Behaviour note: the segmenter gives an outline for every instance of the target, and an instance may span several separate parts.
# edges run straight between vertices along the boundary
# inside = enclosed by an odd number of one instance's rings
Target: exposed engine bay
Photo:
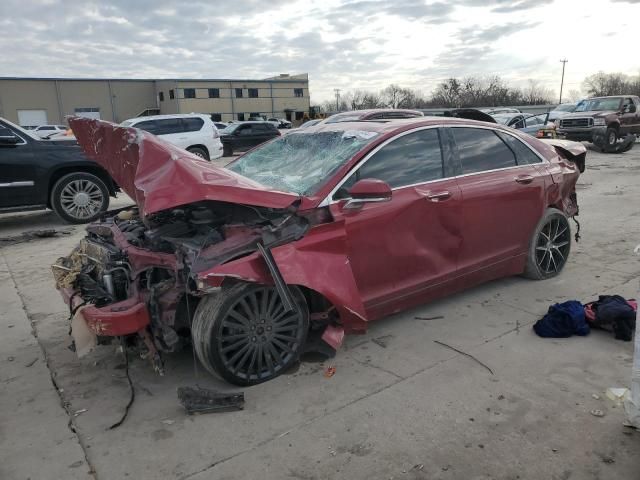
[[[162,371],[162,365],[158,352],[171,352],[180,349],[188,341],[191,317],[200,297],[212,291],[197,281],[197,273],[256,252],[259,244],[263,250],[301,238],[312,224],[309,219],[296,213],[295,206],[282,210],[210,201],[204,201],[150,215],[142,218],[136,206],[106,213],[102,220],[87,226],[87,234],[69,256],[60,258],[53,267],[57,287],[72,300],[76,297],[82,299],[82,306],[89,304],[98,309],[111,306],[111,312],[129,312],[140,305],[139,317],[148,316],[148,329],[144,324],[146,319],[140,318],[123,331],[121,322],[113,329],[106,318],[100,325],[89,325],[95,330],[109,337],[138,333],[152,357],[157,370]],[[80,306],[70,301],[71,310]]]

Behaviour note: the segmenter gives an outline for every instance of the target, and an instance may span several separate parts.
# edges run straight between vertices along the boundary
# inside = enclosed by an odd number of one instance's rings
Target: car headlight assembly
[[[595,118],[593,121],[593,125],[596,126],[603,126],[606,124],[604,118]]]

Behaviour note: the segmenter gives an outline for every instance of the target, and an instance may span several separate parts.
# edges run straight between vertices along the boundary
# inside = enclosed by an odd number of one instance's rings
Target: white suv
[[[122,126],[139,128],[155,135],[170,143],[186,150],[198,156],[208,160],[220,158],[223,152],[222,144],[218,132],[209,115],[199,114],[176,114],[172,115],[160,115],[140,117],[127,120],[121,123]]]

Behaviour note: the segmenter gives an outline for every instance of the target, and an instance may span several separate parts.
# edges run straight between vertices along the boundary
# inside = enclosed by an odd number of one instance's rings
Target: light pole
[[[565,69],[565,65],[568,61],[566,58],[559,61],[563,64],[562,71],[562,75],[560,92],[559,99],[559,104],[563,103],[562,102],[562,98],[563,86]]]
[[[339,110],[339,105],[340,91],[342,91],[338,88],[335,88],[334,90],[336,98],[336,112],[340,111]]]

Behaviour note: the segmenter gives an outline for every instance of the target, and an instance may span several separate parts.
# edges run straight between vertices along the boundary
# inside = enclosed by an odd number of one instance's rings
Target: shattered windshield
[[[310,133],[292,133],[265,144],[246,154],[226,168],[273,189],[307,195],[315,193],[322,183],[341,166],[366,145],[372,142],[380,134],[370,131],[354,130],[350,131],[330,131]]]
[[[612,110],[616,111],[619,109],[622,98],[620,97],[614,97],[612,98],[595,98],[584,100],[579,103],[575,109],[575,112],[596,111],[605,111]]]

